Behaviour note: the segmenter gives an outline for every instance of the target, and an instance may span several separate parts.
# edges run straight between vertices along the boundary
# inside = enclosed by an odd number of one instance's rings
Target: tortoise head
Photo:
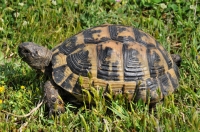
[[[171,54],[171,56],[173,60],[176,64],[178,66],[182,65],[181,64],[181,60],[182,62],[181,56],[177,54]]]
[[[44,70],[45,67],[48,66],[51,60],[52,56],[52,52],[46,48],[38,45],[32,42],[25,42],[21,44],[20,44],[18,48],[18,51],[19,55],[22,59],[24,61],[30,66],[35,69],[40,70]]]

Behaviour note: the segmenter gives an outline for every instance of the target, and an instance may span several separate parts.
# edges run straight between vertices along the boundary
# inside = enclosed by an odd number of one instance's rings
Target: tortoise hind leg
[[[55,84],[51,81],[46,81],[45,85],[44,86],[44,91],[45,99],[47,103],[47,105],[49,109],[49,115],[57,113],[63,113],[65,110],[64,103],[60,95],[59,96],[58,88],[57,90]]]

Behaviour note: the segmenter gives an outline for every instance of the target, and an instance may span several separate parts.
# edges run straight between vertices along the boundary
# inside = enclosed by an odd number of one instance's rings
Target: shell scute
[[[140,54],[138,48],[140,48],[136,45],[132,44],[133,45],[124,44],[123,47],[123,52],[124,68],[124,80],[127,81],[131,81],[142,80],[142,78],[145,74],[144,70],[145,64],[141,62],[143,62],[142,54]]]
[[[132,28],[123,26],[110,25],[112,26],[109,26],[110,37],[113,41],[114,40],[124,43],[125,42],[129,43],[127,42],[131,42],[135,41],[135,36],[133,32],[132,33]]]
[[[171,58],[168,52],[157,42],[157,46],[159,51],[160,51],[166,62],[168,67],[168,70],[172,68],[173,64],[171,63],[173,63]]]
[[[115,80],[117,81],[122,80],[122,62],[122,55],[121,51],[122,45],[119,45],[112,41],[108,41],[108,43],[103,44],[99,44],[97,47],[97,54],[98,58],[97,61],[98,65],[97,72],[97,78],[109,80]]]
[[[164,75],[158,77],[160,84],[160,85],[162,92],[163,95],[167,95],[173,92],[174,90],[174,88],[173,88],[170,80],[167,75],[168,74],[164,74]]]
[[[148,48],[147,52],[149,68],[150,76],[153,78],[158,77],[164,74],[168,68],[166,68],[166,63],[164,59],[163,58],[162,54],[157,50],[149,50]]]
[[[64,71],[65,72],[67,67],[68,67],[66,63],[65,65],[59,66],[61,67],[54,68],[52,75],[54,80],[57,84],[60,84],[63,80],[65,77]]]
[[[74,87],[73,84],[71,84],[73,77],[73,73],[71,73],[71,75],[70,73],[68,77],[66,77],[66,79],[61,83],[61,87],[64,87],[62,88],[69,90],[67,91],[72,91],[70,90]]]
[[[74,36],[69,39],[68,39],[62,43],[59,47],[56,47],[59,49],[59,53],[64,53],[62,54],[68,55],[76,50],[80,48],[83,48],[84,47],[84,43],[77,42],[80,41],[81,36],[77,36],[79,35],[75,36]]]
[[[94,28],[83,31],[83,34],[82,32],[84,39],[84,43],[87,44],[98,44],[98,43],[107,41],[111,39],[109,34],[108,29],[107,27],[97,27],[95,28]]]
[[[154,38],[153,38],[148,34],[135,28],[133,28],[133,31],[135,35],[135,40],[139,43],[147,47],[148,48],[156,48],[156,42]]]
[[[175,64],[174,67],[175,68],[170,69],[167,73],[170,80],[174,89],[178,89],[177,88],[179,84],[178,83],[178,78],[180,78],[179,73],[177,70],[178,70],[178,68]]]
[[[161,93],[162,92],[157,92],[160,91],[161,91],[160,88],[158,81],[158,79],[153,78],[150,78],[146,79],[146,86],[149,91],[149,94],[150,102],[154,103],[152,102],[156,102],[163,97]]]
[[[72,54],[70,54],[67,58],[67,63],[70,68],[72,72],[78,75],[87,76],[87,75],[90,70],[92,65],[89,58],[88,57],[89,52],[86,50],[87,51],[81,50],[80,50]]]

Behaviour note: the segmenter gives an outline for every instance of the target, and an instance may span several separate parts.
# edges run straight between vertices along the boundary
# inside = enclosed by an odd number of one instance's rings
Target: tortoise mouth
[[[25,55],[24,57],[23,50],[23,48],[19,46],[18,49],[18,53],[21,58],[24,59]]]
[[[32,51],[28,50],[29,49],[25,47],[29,44],[27,43],[23,43],[19,45],[18,49],[18,53],[21,58],[27,57],[28,54],[31,54],[31,52]]]
[[[32,59],[30,55],[30,51],[29,51],[22,46],[24,45],[19,45],[18,49],[18,53],[22,60],[29,64],[33,63],[31,62],[31,58]]]

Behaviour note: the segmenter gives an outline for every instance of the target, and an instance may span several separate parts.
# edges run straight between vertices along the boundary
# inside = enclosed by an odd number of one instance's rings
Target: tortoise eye
[[[29,54],[29,50],[24,49],[23,52],[27,54],[28,52]]]

